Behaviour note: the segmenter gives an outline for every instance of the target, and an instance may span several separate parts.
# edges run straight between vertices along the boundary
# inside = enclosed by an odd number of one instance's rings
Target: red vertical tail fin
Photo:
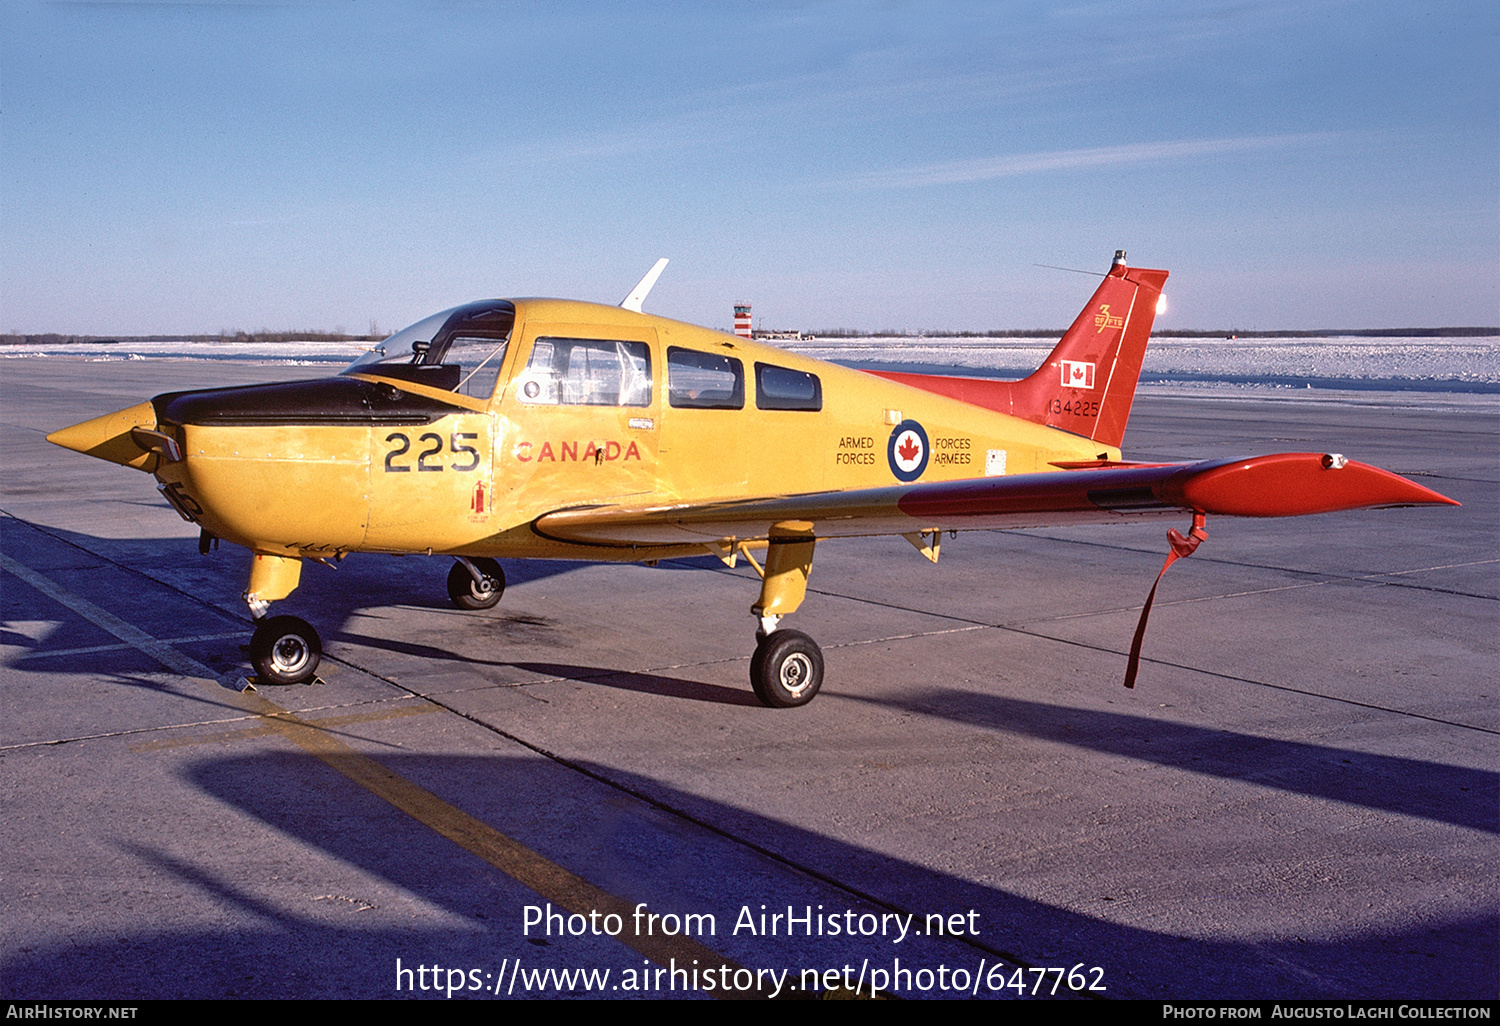
[[[889,379],[1096,440],[1106,446],[1119,447],[1123,438],[1161,292],[1169,271],[1127,268],[1123,250],[1086,306],[1038,370],[1020,382],[891,372],[872,372]]]

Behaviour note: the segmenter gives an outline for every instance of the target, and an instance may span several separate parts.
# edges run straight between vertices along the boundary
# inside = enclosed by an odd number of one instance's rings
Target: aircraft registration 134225
[[[246,601],[256,622],[250,656],[261,681],[286,684],[312,680],[322,654],[318,632],[301,618],[266,611],[297,588],[303,560],[342,560],[349,552],[440,553],[454,557],[447,590],[465,610],[492,607],[504,589],[499,557],[649,562],[710,552],[732,566],[743,556],[761,576],[750,682],[765,705],[788,708],[810,702],[823,682],[823,656],[810,636],[778,625],[802,603],[818,541],[841,537],[900,534],[935,562],[943,531],[1073,524],[1172,514],[1192,517],[1189,534],[1171,531],[1167,566],[1203,541],[1205,515],[1277,517],[1368,507],[1455,503],[1400,476],[1329,453],[1292,453],[1181,464],[1132,463],[1119,452],[1167,271],[1129,268],[1121,251],[1091,299],[1038,371],[1019,381],[852,371],[740,337],[641,313],[643,299],[666,262],[661,260],[618,307],[547,299],[487,300],[445,310],[398,332],[333,378],[168,394],[48,435],[58,445],[150,473],[174,510],[201,528],[200,548],[222,538],[252,552]],[[1125,682],[1133,684],[1149,597],[1135,639]]]

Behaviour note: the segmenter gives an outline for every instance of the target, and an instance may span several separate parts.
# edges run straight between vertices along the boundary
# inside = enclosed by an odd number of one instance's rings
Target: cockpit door
[[[523,327],[502,401],[498,404],[495,453],[496,485],[520,510],[549,510],[580,503],[605,503],[654,492],[659,469],[658,446],[660,413],[659,354],[655,330],[650,327],[527,322]]]

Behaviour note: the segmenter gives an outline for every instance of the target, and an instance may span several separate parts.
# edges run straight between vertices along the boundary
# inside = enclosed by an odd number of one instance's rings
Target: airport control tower
[[[734,334],[747,339],[752,337],[751,306],[747,303],[735,303],[734,308]]]

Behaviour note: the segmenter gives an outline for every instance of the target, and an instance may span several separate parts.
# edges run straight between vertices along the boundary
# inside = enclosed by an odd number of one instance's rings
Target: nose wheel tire
[[[809,636],[798,631],[785,629],[775,631],[760,640],[751,662],[751,684],[761,703],[774,708],[787,708],[805,705],[815,697],[822,683],[824,663],[820,648]]]
[[[466,610],[480,610],[492,608],[501,600],[505,586],[505,576],[500,564],[491,557],[470,558],[471,563],[478,569],[484,579],[483,583],[477,581],[464,564],[455,562],[450,570],[447,581],[448,593],[455,607]]]
[[[287,685],[305,683],[313,679],[321,658],[321,641],[316,631],[309,623],[295,616],[283,615],[264,619],[258,622],[251,640],[251,660],[258,677],[266,683]]]

